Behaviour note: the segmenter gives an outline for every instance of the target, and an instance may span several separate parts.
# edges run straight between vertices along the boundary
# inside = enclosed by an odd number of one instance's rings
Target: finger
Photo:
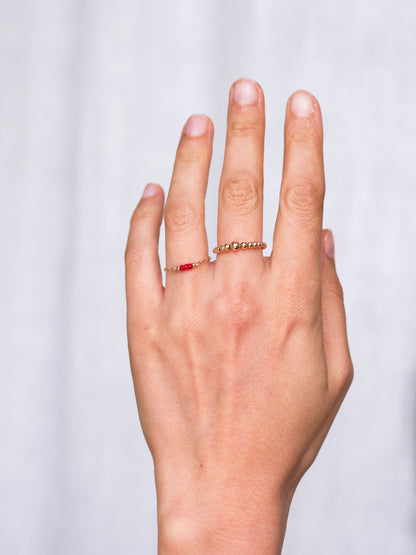
[[[323,157],[323,137],[322,120],[319,105],[312,95],[304,91],[299,91],[289,99],[286,112],[285,131],[285,148],[282,180],[279,207],[273,238],[273,249],[271,255],[271,270],[286,275],[286,282],[290,282],[300,294],[304,290],[312,291],[318,299],[320,292],[320,256],[323,203],[325,188]]]
[[[334,242],[332,232],[324,229],[323,235],[321,259],[322,263],[322,315],[324,347],[328,373],[328,390],[337,398],[344,398],[353,378],[353,370],[347,337],[346,319],[342,288],[336,272],[334,256]]]
[[[259,84],[248,79],[240,79],[233,84],[230,91],[228,113],[226,143],[222,174],[220,180],[218,206],[217,245],[234,242],[261,242],[263,225],[263,162],[265,121],[263,92]],[[220,254],[216,263],[226,265],[238,263],[250,268],[249,259],[253,261],[263,257],[262,249],[245,249],[245,252],[237,252]]]
[[[146,187],[140,200],[131,218],[130,226],[125,253],[127,311],[129,316],[134,316],[159,302],[164,292],[158,249],[158,244],[162,219],[164,194],[163,190],[158,184],[149,183]]]
[[[210,162],[212,153],[213,127],[211,120],[205,115],[192,115],[184,127],[178,147],[169,191],[166,202],[164,215],[165,227],[166,267],[168,268],[199,261],[208,257],[208,243],[205,225],[205,200]],[[209,264],[205,263],[192,271],[188,272],[175,272],[167,271],[166,282],[167,287],[171,282],[183,285],[187,279],[194,279],[193,271],[204,272],[210,269]]]

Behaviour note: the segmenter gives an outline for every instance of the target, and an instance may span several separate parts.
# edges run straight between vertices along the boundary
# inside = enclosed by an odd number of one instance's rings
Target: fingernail
[[[314,102],[310,94],[304,91],[297,91],[291,98],[290,105],[290,109],[293,115],[297,117],[309,117],[314,113],[315,109]]]
[[[208,126],[208,122],[206,117],[202,115],[192,115],[188,120],[186,124],[184,129],[184,133],[189,136],[200,136],[206,133]]]
[[[334,259],[335,255],[335,247],[333,234],[331,230],[328,230],[326,234],[325,233],[324,243],[324,247],[326,255],[331,258]]]
[[[232,90],[232,97],[234,101],[241,105],[246,105],[253,104],[257,101],[258,95],[258,90],[256,85],[253,81],[246,79],[242,79],[234,83]]]
[[[142,198],[153,196],[158,192],[158,188],[156,184],[152,183],[148,183],[145,188],[142,195]]]

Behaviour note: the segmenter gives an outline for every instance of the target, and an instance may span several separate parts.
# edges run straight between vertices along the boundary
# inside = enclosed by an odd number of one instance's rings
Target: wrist
[[[158,546],[160,555],[167,555],[179,553],[218,554],[277,554],[281,552],[292,495],[281,489],[260,485],[254,488],[244,480],[229,483],[209,482],[202,480],[189,482],[178,479],[168,487],[157,482],[158,508]]]
[[[159,531],[158,536],[158,551],[160,555],[187,554],[208,554],[225,555],[238,554],[275,555],[281,553],[287,521],[287,515],[277,510],[267,514],[258,506],[258,514],[232,514],[219,509],[214,518],[205,516],[201,518],[189,517],[182,515],[173,516],[167,521],[162,520],[158,522]]]

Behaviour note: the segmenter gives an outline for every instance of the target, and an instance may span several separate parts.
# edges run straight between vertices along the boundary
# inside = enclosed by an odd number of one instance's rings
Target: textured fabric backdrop
[[[0,304],[0,552],[5,555],[151,554],[156,552],[156,510],[152,463],[137,417],[126,344],[123,255],[130,215],[147,181],[158,181],[167,192],[180,129],[190,113],[203,112],[212,118],[216,129],[206,211],[210,250],[216,243],[217,190],[223,154],[228,90],[233,80],[244,75],[260,81],[266,96],[265,202],[264,237],[270,251],[281,174],[283,117],[286,98],[297,88],[308,88],[318,97],[324,114],[327,187],[325,225],[334,229],[338,269],[344,286],[355,381],[315,463],[300,484],[293,501],[283,553],[295,555],[414,555],[415,551],[416,283],[416,166],[416,6],[413,0],[251,0],[169,1],[117,0],[0,0],[0,235],[1,239]],[[165,265],[163,226],[160,247],[161,264]]]

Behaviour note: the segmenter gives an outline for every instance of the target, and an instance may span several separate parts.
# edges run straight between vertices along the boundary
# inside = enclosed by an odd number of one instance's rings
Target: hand
[[[353,370],[348,347],[342,290],[335,271],[333,234],[322,230],[322,216],[325,185],[322,148],[323,135],[321,113],[318,103],[308,92],[299,91],[290,98],[286,109],[284,163],[279,205],[270,257],[264,257],[262,249],[247,249],[218,254],[215,260],[186,271],[167,271],[165,288],[157,250],[165,194],[157,184],[148,186],[133,215],[125,254],[129,353],[141,425],[154,460],[158,507],[159,553],[280,553],[291,499],[299,481],[316,456],[353,378]],[[238,241],[262,241],[264,118],[264,96],[259,84],[245,79],[234,82],[230,94],[225,155],[219,188],[217,245]],[[186,123],[179,144],[164,213],[166,234],[166,267],[202,260],[211,255],[204,224],[204,203],[212,148],[213,124],[207,116],[192,116]]]

